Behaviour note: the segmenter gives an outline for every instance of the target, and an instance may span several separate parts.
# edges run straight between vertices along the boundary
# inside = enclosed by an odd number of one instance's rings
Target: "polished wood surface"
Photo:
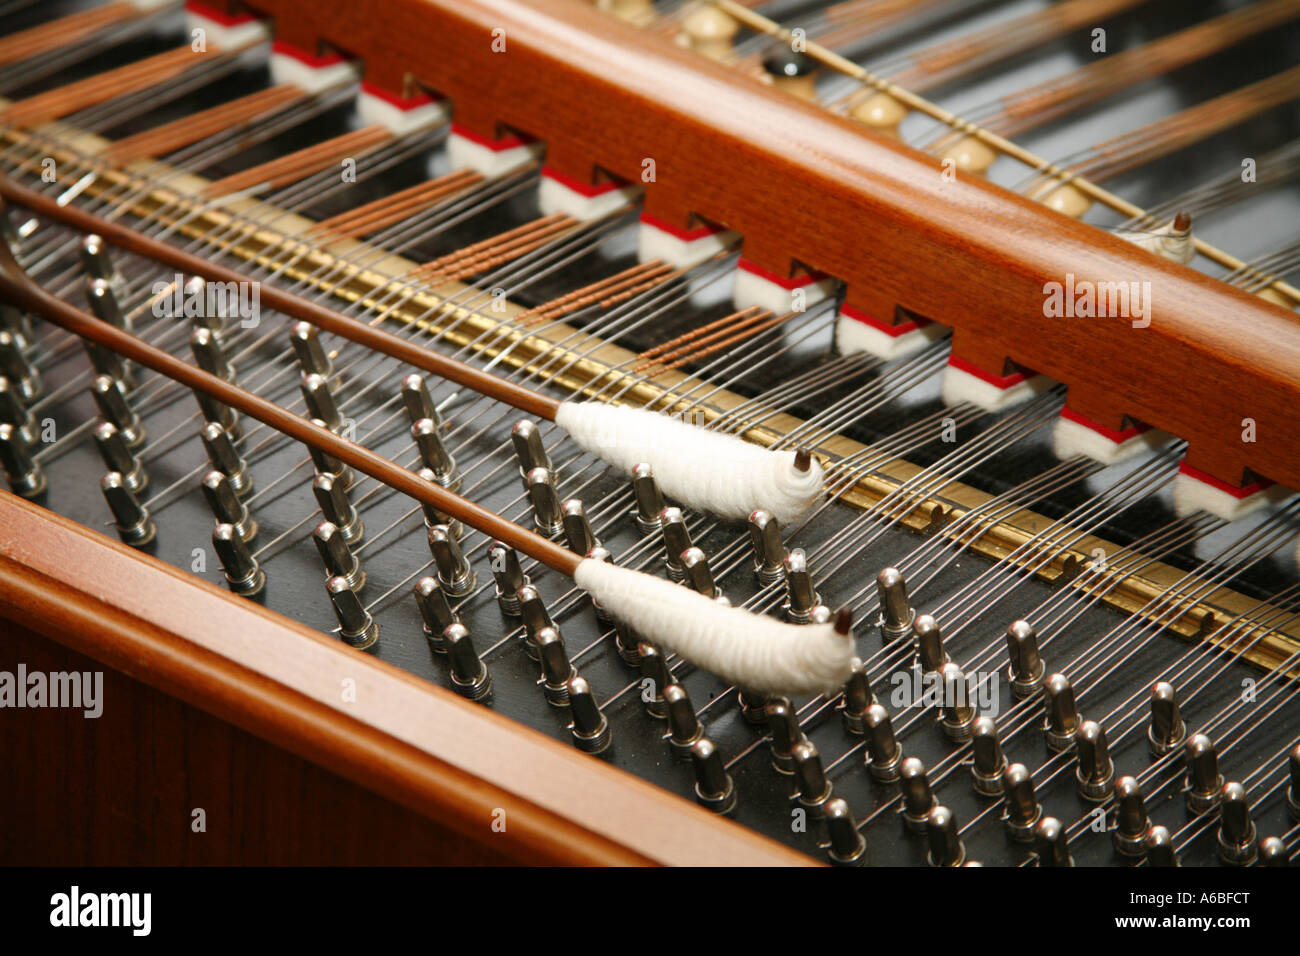
[[[32,866],[171,865],[499,865],[512,863],[508,841],[476,841],[213,716],[11,622],[0,622],[0,670],[14,673],[20,663],[30,672],[102,672],[104,709],[100,717],[88,720],[80,710],[44,708],[7,712],[0,740],[0,764],[19,769],[0,790],[0,864]]]
[[[90,658],[402,806],[496,855],[518,862],[564,864],[807,865],[810,859],[456,695],[7,493],[0,491],[0,617]],[[504,813],[505,833],[492,826]]]
[[[546,164],[566,176],[588,181],[614,176],[640,185],[644,159],[655,160],[655,182],[646,183],[646,212],[679,228],[701,219],[741,233],[745,258],[779,275],[810,268],[845,281],[849,306],[890,322],[900,307],[954,328],[953,355],[994,376],[1020,367],[1067,383],[1071,408],[1103,426],[1119,430],[1129,418],[1189,440],[1188,464],[1234,486],[1255,475],[1300,488],[1300,455],[1294,454],[1294,436],[1300,433],[1300,323],[1283,309],[974,177],[946,181],[938,161],[602,14],[579,0],[388,0],[381,15],[354,0],[223,0],[223,5],[272,17],[277,39],[307,51],[333,50],[362,60],[366,81],[400,95],[422,87],[450,98],[455,122],[483,136],[523,133],[547,143]],[[1075,281],[1151,282],[1151,324],[1136,329],[1129,318],[1065,319],[1044,317],[1045,283]],[[1244,418],[1254,421],[1256,441],[1242,442]]]

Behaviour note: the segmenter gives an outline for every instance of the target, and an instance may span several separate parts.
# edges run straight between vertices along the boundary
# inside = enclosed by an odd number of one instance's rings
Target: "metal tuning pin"
[[[1098,722],[1089,720],[1081,723],[1076,730],[1075,743],[1077,758],[1076,779],[1080,795],[1086,800],[1097,802],[1105,801],[1110,795],[1113,787],[1115,772],[1104,727]]]
[[[26,354],[23,340],[9,330],[0,330],[0,374],[8,378],[11,384],[25,404],[29,404],[39,398],[43,393],[43,386],[39,373]]]
[[[1122,776],[1116,780],[1114,788],[1115,825],[1112,835],[1115,851],[1124,856],[1139,858],[1145,854],[1145,837],[1150,824],[1141,787],[1136,778],[1131,776]]]
[[[211,470],[205,474],[201,482],[201,490],[218,523],[229,523],[234,527],[239,537],[246,543],[252,540],[257,534],[258,524],[252,517],[247,507],[234,492],[227,477],[219,471]]]
[[[433,558],[439,583],[450,598],[464,597],[473,591],[477,583],[477,575],[465,557],[457,540],[446,525],[437,525],[427,531],[428,544]]]
[[[539,630],[536,641],[542,668],[542,685],[545,698],[552,706],[561,707],[568,704],[568,682],[576,673],[567,653],[562,637],[558,629],[553,626]]]
[[[90,279],[98,279],[117,284],[121,281],[113,262],[109,255],[104,240],[98,235],[91,234],[83,237],[80,246],[80,258],[83,270]]]
[[[936,804],[924,764],[919,758],[909,757],[902,761],[900,768],[900,789],[902,801],[901,816],[905,826],[909,829],[918,832],[926,831],[929,814]]]
[[[321,345],[318,331],[315,326],[303,321],[296,321],[290,328],[290,342],[301,371],[305,375],[318,375],[330,380],[334,373],[333,363]]]
[[[867,710],[864,720],[868,771],[877,782],[890,783],[899,779],[899,768],[903,758],[901,748],[897,741],[890,716],[881,704],[873,704]]]
[[[224,331],[225,319],[222,297],[210,295],[208,283],[201,276],[193,276],[185,281],[182,289],[186,315],[191,321],[192,326],[195,330],[204,329],[218,336]]]
[[[140,447],[145,442],[145,430],[138,416],[130,407],[121,381],[104,375],[99,375],[92,382],[91,393],[102,417],[115,426],[121,433],[128,446],[134,449]]]
[[[24,344],[24,347],[31,348],[35,343],[35,333],[30,320],[26,313],[16,307],[5,304],[0,304],[0,329],[11,333]],[[6,220],[0,215],[0,224]]]
[[[680,556],[693,545],[682,511],[678,508],[670,506],[661,511],[660,521],[665,551],[665,563],[668,576],[672,581],[681,582],[685,579],[685,572],[680,562]]]
[[[450,678],[454,688],[470,700],[482,700],[491,693],[491,677],[487,666],[479,657],[473,645],[468,629],[461,623],[457,622],[446,628],[443,639],[446,649],[450,666]]]
[[[784,575],[787,554],[778,521],[768,511],[758,510],[752,513],[748,520],[748,529],[754,553],[754,573],[762,585],[771,585],[780,581]]]
[[[463,524],[430,502],[421,502],[421,509],[426,530],[441,525],[446,526],[454,537],[458,539],[463,536]],[[421,467],[416,473],[420,479],[435,485],[439,485],[437,476],[431,469]]]
[[[934,617],[928,614],[921,614],[916,617],[913,623],[913,630],[919,662],[923,673],[939,672],[949,659],[943,646],[942,630]]]
[[[1145,860],[1150,867],[1176,867],[1181,866],[1170,833],[1166,827],[1157,825],[1148,829],[1144,841]]]
[[[1288,752],[1289,784],[1286,793],[1286,799],[1289,817],[1294,820],[1300,822],[1300,742]]]
[[[1044,705],[1046,714],[1043,726],[1044,735],[1049,748],[1057,752],[1064,752],[1074,744],[1074,736],[1080,722],[1073,688],[1067,677],[1060,673],[1049,675],[1043,686]]]
[[[352,469],[339,459],[325,451],[308,444],[307,449],[316,473],[320,475],[330,475],[334,479],[334,483],[345,490],[350,489],[354,483],[355,477]],[[312,424],[322,428],[327,428],[326,422],[319,419],[312,419]]]
[[[832,796],[832,785],[826,774],[817,748],[811,741],[803,739],[793,747],[791,753],[794,778],[798,793],[797,799],[800,806],[807,810],[811,818],[819,820],[823,818],[825,804]]]
[[[520,615],[523,621],[525,631],[524,636],[527,653],[534,659],[538,658],[536,635],[541,629],[555,626],[536,588],[531,583],[519,588],[517,594],[520,604]],[[638,665],[640,659],[638,653]]]
[[[206,421],[219,424],[226,430],[233,440],[238,441],[242,436],[242,426],[238,413],[231,407],[211,397],[204,392],[194,391],[193,393],[201,411],[202,416]]]
[[[757,727],[765,727],[767,720],[766,704],[770,698],[765,694],[741,688],[737,690],[737,699],[742,717],[746,722]]]
[[[210,329],[202,327],[192,330],[190,337],[190,347],[196,363],[203,371],[229,382],[235,382],[237,377],[234,366],[230,361],[220,338]]]
[[[497,602],[503,614],[513,617],[521,615],[521,606],[518,591],[530,582],[529,578],[524,574],[516,550],[497,539],[488,548],[489,563],[495,584]]]
[[[447,596],[434,576],[427,575],[420,578],[413,587],[413,591],[422,622],[422,630],[432,649],[438,653],[445,653],[446,649],[444,638],[445,629],[459,622],[459,617],[451,606]]]
[[[351,544],[360,540],[364,533],[363,522],[358,512],[352,504],[340,482],[330,474],[318,474],[313,481],[312,490],[324,519],[337,525],[342,532],[346,541]]]
[[[359,560],[352,551],[338,526],[327,520],[317,525],[313,532],[313,539],[329,577],[341,577],[345,579],[352,590],[359,592],[364,588],[366,576]]]
[[[1058,818],[1048,816],[1041,819],[1034,829],[1034,850],[1037,856],[1039,866],[1064,867],[1072,867],[1074,863],[1069,851],[1067,830]]]
[[[1171,683],[1160,681],[1152,687],[1150,701],[1150,725],[1148,731],[1148,737],[1151,753],[1156,756],[1162,756],[1182,746],[1186,738],[1187,732],[1185,723],[1181,717],[1175,689]]]
[[[609,722],[597,704],[587,681],[582,676],[574,676],[568,681],[567,690],[572,721],[570,728],[571,736],[575,747],[587,753],[600,753],[609,747],[611,735]]]
[[[1024,699],[1036,693],[1042,685],[1046,671],[1045,665],[1039,654],[1039,644],[1037,635],[1034,629],[1027,621],[1017,620],[1009,626],[1006,633],[1006,639],[1010,663],[1009,670],[1012,691],[1015,696]]]
[[[976,718],[976,709],[970,703],[971,694],[966,676],[957,664],[950,662],[942,666],[940,671],[943,693],[940,724],[941,730],[949,740],[960,743],[971,739]]]
[[[1252,864],[1257,856],[1257,835],[1245,789],[1239,782],[1230,782],[1223,785],[1217,835],[1218,855],[1224,863],[1234,866],[1244,866]]]
[[[1259,865],[1271,867],[1285,867],[1289,865],[1289,856],[1285,841],[1275,835],[1261,839],[1258,851]]]
[[[415,374],[409,374],[402,380],[400,395],[403,407],[412,425],[423,419],[431,419],[441,427],[441,418],[430,396],[422,376]]]
[[[1217,751],[1209,737],[1200,733],[1190,736],[1184,746],[1186,769],[1186,800],[1188,808],[1194,814],[1204,813],[1217,806],[1222,796],[1223,778],[1218,769]]]
[[[1008,834],[1013,840],[1023,843],[1033,842],[1034,829],[1042,816],[1042,809],[1037,799],[1033,779],[1027,767],[1019,762],[1008,766],[1003,775],[1005,822]]]
[[[126,484],[123,476],[117,472],[110,472],[101,479],[101,489],[114,516],[119,536],[123,542],[138,547],[142,547],[153,541],[156,535],[156,527],[148,510],[138,499]]]
[[[253,481],[248,469],[247,462],[240,456],[230,435],[222,426],[214,422],[205,422],[200,434],[201,440],[208,457],[211,468],[225,475],[233,491],[240,497],[247,497],[253,491]]]
[[[104,375],[121,382],[124,390],[129,393],[135,389],[138,384],[130,364],[119,355],[88,340],[81,341],[95,375]]]
[[[1007,767],[1007,759],[1002,749],[996,721],[991,717],[985,716],[977,719],[974,723],[971,737],[973,760],[971,771],[974,790],[983,796],[998,797],[1003,796],[1003,776]]]
[[[886,567],[877,575],[876,584],[880,612],[879,625],[882,641],[886,644],[911,639],[915,612],[910,605],[904,577],[900,571],[892,567]]]
[[[29,446],[35,442],[39,427],[34,415],[27,407],[7,377],[0,375],[0,423],[12,426],[18,440]]]
[[[266,576],[259,563],[239,536],[233,526],[223,522],[215,527],[212,536],[213,546],[223,567],[228,586],[233,593],[248,597],[252,597],[262,592],[266,584]]]
[[[927,857],[929,865],[937,867],[959,867],[967,864],[966,850],[960,835],[960,829],[956,817],[949,808],[937,804],[929,813],[925,822],[925,828],[929,849]]]
[[[345,578],[336,576],[327,579],[327,587],[339,624],[339,633],[343,641],[358,649],[365,649],[374,645],[378,638],[378,626],[371,615],[363,606],[358,595],[348,584]]]
[[[528,479],[533,471],[540,468],[550,472],[552,468],[551,461],[543,444],[540,430],[534,422],[527,420],[520,420],[512,429],[511,437],[516,456],[519,462],[521,475]]]
[[[632,470],[632,484],[635,507],[633,511],[633,517],[640,531],[646,535],[658,532],[661,527],[661,513],[666,505],[650,465],[646,463],[637,463]]]
[[[668,723],[670,728],[669,743],[675,755],[681,759],[687,759],[694,744],[703,737],[703,730],[685,688],[675,682],[665,687],[663,693],[666,706]]]
[[[708,737],[703,737],[694,744],[691,750],[691,757],[696,779],[695,790],[697,802],[720,815],[730,813],[736,805],[736,793],[734,784],[714,743]]]
[[[86,285],[86,299],[91,312],[99,319],[119,329],[130,330],[131,326],[122,308],[112,285],[104,279],[93,278]]]
[[[557,539],[564,531],[562,507],[551,474],[547,468],[539,466],[530,470],[526,477],[526,489],[532,507],[534,523],[540,534]]]
[[[715,599],[720,593],[707,557],[701,548],[693,546],[684,551],[678,559],[685,574],[685,582],[691,589],[708,598]]]
[[[562,524],[567,545],[572,552],[585,556],[601,544],[593,532],[582,501],[571,497],[562,503]]]
[[[785,698],[777,697],[769,700],[765,705],[767,726],[770,734],[769,741],[770,754],[773,765],[780,773],[789,774],[793,772],[792,749],[805,738],[790,701]]]
[[[825,803],[823,810],[828,840],[827,856],[831,863],[838,866],[862,866],[866,861],[866,844],[855,822],[849,805],[843,798],[833,797]]]
[[[639,645],[641,681],[641,695],[648,713],[655,718],[667,718],[667,704],[663,692],[673,679],[666,660],[657,647],[644,642]]]
[[[0,427],[0,463],[3,467],[11,489],[15,494],[31,499],[39,497],[48,487],[47,477],[39,462],[34,458],[22,430],[9,423],[2,423]]]
[[[844,688],[841,716],[845,731],[855,735],[862,735],[865,731],[865,715],[868,708],[875,702],[869,676],[864,663],[858,658],[854,658],[851,674]]]
[[[301,377],[300,387],[309,418],[318,419],[323,422],[328,430],[337,433],[343,430],[344,420],[331,389],[327,378],[318,374],[306,374]]]
[[[460,485],[460,478],[455,461],[442,440],[439,424],[433,419],[426,418],[416,421],[411,427],[411,436],[417,447],[422,464],[427,469],[432,472],[437,483],[452,490],[458,489]]]
[[[822,602],[814,586],[804,551],[796,548],[790,551],[784,560],[787,596],[785,608],[787,617],[793,622],[803,624],[809,623],[811,609]]]
[[[148,484],[148,477],[141,462],[127,444],[119,430],[112,423],[100,422],[94,430],[93,436],[97,449],[109,472],[121,472],[125,484],[134,494],[143,491]]]

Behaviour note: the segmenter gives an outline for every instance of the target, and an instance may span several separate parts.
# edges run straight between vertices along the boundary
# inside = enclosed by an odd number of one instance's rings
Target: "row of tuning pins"
[[[615,628],[616,643],[625,662],[640,669],[647,713],[668,723],[667,743],[674,754],[693,764],[696,801],[715,812],[729,815],[737,804],[737,790],[720,752],[704,731],[685,688],[677,682],[664,655],[657,647]],[[815,745],[802,734],[791,701],[741,691],[741,707],[747,721],[771,727],[778,769],[793,776],[797,784],[796,800],[816,822],[831,861],[855,866],[865,860],[865,844],[846,801],[834,795]],[[682,510],[666,504],[650,465],[642,462],[632,467],[633,519],[643,534],[660,534],[664,543],[667,576],[711,599],[726,603],[703,550],[694,544]],[[512,438],[537,529],[544,534],[565,538],[573,551],[605,560],[609,557],[591,532],[577,500],[561,501],[555,490],[554,472],[535,424],[525,421],[515,427]],[[784,611],[795,623],[828,622],[832,615],[819,601],[802,550],[786,551],[776,519],[760,510],[749,519],[755,554],[754,571],[763,585],[786,581],[789,597]]]
[[[1040,865],[1072,865],[1066,831],[1059,820],[1044,814],[1028,767],[1009,763],[1001,747],[996,720],[977,714],[967,701],[965,675],[945,654],[940,627],[931,615],[917,615],[909,603],[902,574],[888,567],[877,577],[881,636],[885,644],[911,640],[922,672],[939,676],[943,689],[939,723],[946,736],[955,743],[971,742],[973,787],[979,795],[1004,800],[1004,823],[1010,839],[1033,845]],[[1081,798],[1099,804],[1110,803],[1113,813],[1112,840],[1117,853],[1159,866],[1177,866],[1177,856],[1168,830],[1149,821],[1140,782],[1133,776],[1117,776],[1103,725],[1080,717],[1071,683],[1064,674],[1048,674],[1033,626],[1018,620],[1006,629],[1012,695],[1024,700],[1039,694],[1045,712],[1040,730],[1053,753],[1075,753],[1075,781]],[[1159,680],[1151,689],[1147,739],[1152,756],[1158,760],[1183,748],[1185,769],[1183,790],[1190,815],[1219,812],[1216,838],[1219,857],[1230,865],[1286,864],[1285,846],[1276,836],[1258,841],[1244,787],[1219,774],[1216,747],[1206,734],[1188,734],[1172,683]],[[874,699],[866,670],[859,665],[846,685],[841,710],[846,730],[866,737],[868,771],[879,782],[900,784],[903,819],[911,828],[930,832],[930,862],[955,864],[965,856],[957,843],[946,843],[929,816],[937,807],[920,760],[904,757],[887,710]],[[1300,822],[1300,748],[1298,744],[1289,754],[1288,812]]]

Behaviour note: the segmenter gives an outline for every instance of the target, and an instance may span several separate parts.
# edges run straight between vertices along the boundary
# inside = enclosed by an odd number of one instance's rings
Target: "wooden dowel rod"
[[[560,403],[554,398],[483,371],[277,287],[259,282],[260,304],[448,380],[534,416],[553,422]],[[55,201],[0,175],[0,196],[78,231],[97,234],[112,245],[170,266],[183,274],[196,275],[213,282],[258,282],[241,273],[138,233],[128,227],[69,205],[61,206]]]
[[[556,571],[572,576],[582,558],[561,546],[403,468],[359,444],[347,440],[259,396],[193,366],[53,296],[35,284],[20,268],[7,246],[0,245],[0,298],[42,317],[60,327],[229,406],[290,437],[325,452],[357,470],[425,504],[429,504],[482,533],[498,539]]]

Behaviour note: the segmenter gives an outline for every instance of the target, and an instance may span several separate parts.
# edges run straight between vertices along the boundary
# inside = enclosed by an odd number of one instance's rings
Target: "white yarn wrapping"
[[[730,435],[709,431],[672,417],[650,411],[595,402],[563,402],[554,420],[584,449],[626,472],[641,462],[650,464],[663,494],[683,504],[735,520],[745,520],[754,510],[765,509],[781,523],[789,523],[807,511],[822,495],[824,472],[815,458],[807,472],[796,471],[794,451],[772,451]]]
[[[726,607],[684,586],[595,559],[583,559],[573,578],[596,602],[646,640],[740,687],[754,691],[790,696],[837,692],[850,677],[855,653],[852,636],[839,635],[831,624],[794,625],[741,609]]]

